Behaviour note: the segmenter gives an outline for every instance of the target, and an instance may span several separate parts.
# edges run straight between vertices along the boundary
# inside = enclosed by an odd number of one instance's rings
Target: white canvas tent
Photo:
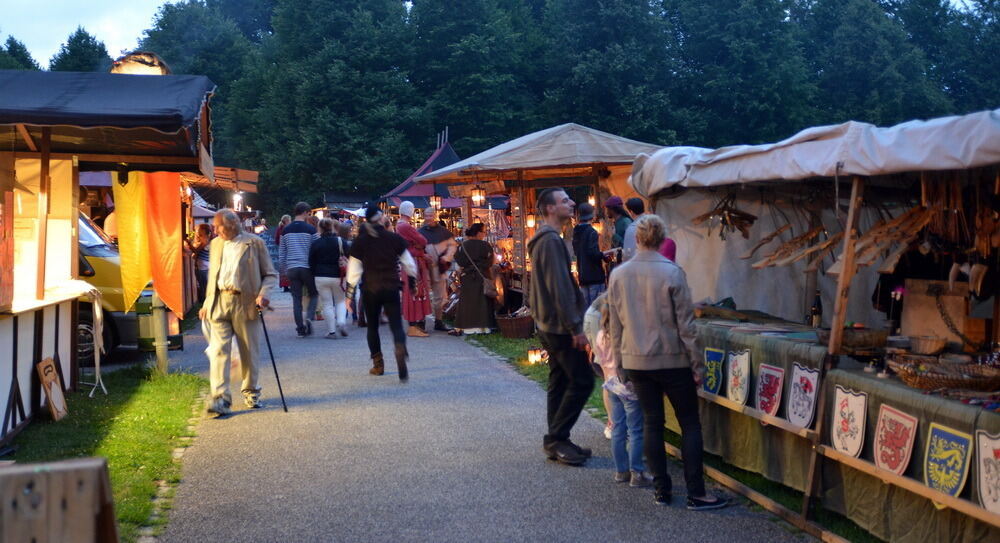
[[[841,231],[843,217],[833,215],[834,200],[819,203],[828,210],[809,218],[793,200],[765,204],[761,188],[775,187],[777,182],[798,183],[806,190],[808,180],[818,181],[828,190],[837,176],[846,182],[852,176],[882,176],[900,173],[967,168],[1000,163],[1000,110],[924,121],[911,121],[887,129],[856,122],[807,129],[781,142],[766,145],[726,147],[714,150],[692,147],[670,147],[636,159],[629,182],[638,193],[654,200],[655,211],[668,222],[669,234],[678,245],[677,262],[685,269],[695,299],[734,297],[739,307],[757,309],[794,321],[801,321],[813,298],[812,284],[804,270],[805,263],[755,270],[750,267],[754,259],[742,260],[738,256],[779,227],[790,222],[794,228],[763,248],[761,254],[796,235],[804,233],[817,218],[831,232]],[[724,241],[704,226],[691,226],[692,219],[710,210],[722,196],[736,192],[740,209],[758,216],[747,240],[736,234]],[[847,308],[847,320],[877,326],[884,316],[871,309],[870,297],[877,284],[876,263],[855,276]],[[821,273],[815,286],[823,292],[824,322],[829,325],[836,288],[836,279]],[[859,226],[862,232],[878,218],[868,211],[861,216]],[[841,199],[847,199],[849,191],[841,191]]]

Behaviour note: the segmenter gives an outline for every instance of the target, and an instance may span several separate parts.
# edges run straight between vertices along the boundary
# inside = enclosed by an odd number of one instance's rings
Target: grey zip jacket
[[[540,226],[528,243],[532,267],[529,284],[528,305],[539,330],[552,334],[576,335],[582,333],[584,314],[586,310],[584,296],[571,275],[571,259],[565,243],[557,230],[546,224]]]
[[[611,275],[609,287],[610,336],[612,352],[620,353],[617,366],[632,370],[658,370],[690,367],[695,372],[702,373],[703,363],[698,344],[697,331],[695,326],[692,299],[684,271],[674,263],[653,250],[639,250],[633,258],[616,268]]]

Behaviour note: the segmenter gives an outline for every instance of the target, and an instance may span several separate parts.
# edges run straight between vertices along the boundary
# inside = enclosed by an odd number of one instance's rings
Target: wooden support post
[[[825,380],[829,370],[836,366],[837,355],[827,354],[824,359],[817,382],[819,389],[817,393],[817,402],[815,421],[815,430],[809,438],[811,442],[811,455],[804,492],[801,513],[804,518],[808,519],[810,515],[812,499],[820,493],[821,487],[820,483],[822,479],[821,471],[822,467],[822,458],[818,449],[826,420],[826,391]]]
[[[838,354],[841,348],[843,336],[843,328],[846,317],[850,284],[856,272],[856,262],[855,247],[858,235],[857,227],[864,186],[861,176],[854,176],[852,183],[851,199],[845,229],[843,253],[841,257],[843,268],[839,274],[835,299],[835,309],[831,325],[831,331],[828,349],[829,354]]]
[[[30,133],[24,124],[18,123],[16,126],[18,132],[24,141],[29,150],[37,153],[38,149]]]
[[[70,214],[70,228],[72,236],[71,247],[71,277],[74,279],[79,279],[79,212],[80,183],[79,176],[79,160],[74,156],[72,163],[72,208]]]
[[[41,140],[40,173],[40,185],[38,197],[38,226],[36,294],[37,300],[43,300],[45,296],[45,287],[47,244],[47,233],[49,209],[49,193],[51,188],[50,171],[51,127],[43,127]]]

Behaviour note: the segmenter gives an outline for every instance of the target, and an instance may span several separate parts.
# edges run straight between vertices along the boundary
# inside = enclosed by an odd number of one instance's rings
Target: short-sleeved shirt
[[[363,290],[373,292],[384,290],[397,290],[401,288],[399,273],[399,257],[407,248],[407,242],[399,235],[380,226],[373,227],[377,236],[370,235],[368,227],[362,228],[360,234],[353,243],[350,250],[350,256],[361,261],[363,267],[362,284]]]

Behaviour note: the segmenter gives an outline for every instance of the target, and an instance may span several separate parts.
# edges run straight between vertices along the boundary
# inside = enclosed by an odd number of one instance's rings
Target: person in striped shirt
[[[279,272],[289,278],[293,303],[293,313],[298,337],[305,337],[312,334],[312,318],[316,313],[318,294],[312,272],[309,266],[309,253],[312,241],[319,238],[316,228],[305,221],[311,214],[311,206],[304,202],[298,202],[294,209],[294,220],[283,229],[279,249]],[[309,297],[308,303],[304,317],[302,298],[306,292]]]

